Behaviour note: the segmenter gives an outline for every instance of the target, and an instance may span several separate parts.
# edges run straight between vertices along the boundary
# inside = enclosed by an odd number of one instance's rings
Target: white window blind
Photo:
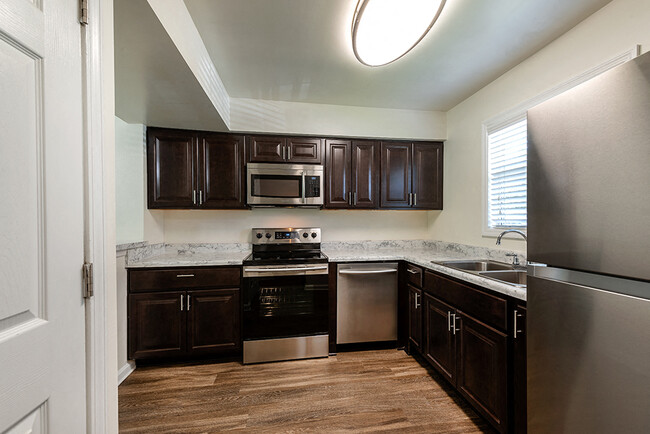
[[[488,131],[488,224],[488,228],[525,228],[527,224],[527,120],[525,115]]]

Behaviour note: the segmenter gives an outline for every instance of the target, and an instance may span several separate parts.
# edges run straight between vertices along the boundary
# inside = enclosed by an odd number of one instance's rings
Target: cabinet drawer
[[[507,304],[505,299],[456,282],[445,278],[426,270],[424,278],[424,290],[451,304],[455,307],[480,320],[485,322],[489,325],[503,330],[507,329],[507,312],[506,308]]]
[[[180,289],[208,287],[212,288],[219,287],[240,287],[240,267],[223,267],[221,268],[177,268],[165,270],[129,270],[129,290],[132,292],[155,291],[160,291]]]
[[[407,279],[408,283],[417,287],[422,288],[423,273],[421,268],[410,264],[407,264],[406,270],[407,274]]]

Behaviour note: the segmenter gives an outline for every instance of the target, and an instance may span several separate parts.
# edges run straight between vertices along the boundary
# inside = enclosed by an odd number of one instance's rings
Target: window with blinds
[[[496,128],[488,130],[487,138],[488,180],[487,203],[487,211],[488,227],[493,229],[508,228],[525,228],[527,224],[527,120],[525,115]]]

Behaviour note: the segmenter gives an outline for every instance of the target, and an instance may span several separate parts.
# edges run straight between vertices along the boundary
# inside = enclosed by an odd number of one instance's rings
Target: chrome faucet
[[[508,233],[515,233],[521,235],[527,243],[527,238],[526,234],[519,230],[514,230],[506,230],[500,233],[497,238],[496,245],[501,245],[501,240],[504,235]],[[521,267],[525,269],[525,265],[523,266],[520,264],[519,259],[517,254],[509,253],[505,255],[508,257],[513,257],[513,263],[512,261],[513,268],[517,269]]]
[[[527,237],[525,233],[519,230],[515,230],[511,229],[512,230],[506,230],[500,233],[497,238],[496,242],[496,246],[501,244],[501,240],[503,236],[504,235],[508,233],[516,233],[522,236],[527,243]]]

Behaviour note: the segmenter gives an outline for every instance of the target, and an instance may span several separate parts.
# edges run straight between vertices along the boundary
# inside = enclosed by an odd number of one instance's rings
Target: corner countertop
[[[433,262],[458,259],[490,259],[504,262],[507,251],[435,241],[409,240],[405,241],[377,241],[344,243],[334,242],[322,243],[322,250],[329,258],[330,262],[362,262],[403,260],[433,271],[471,283],[520,300],[526,300],[526,288],[503,283],[474,274],[454,269]],[[242,265],[243,260],[251,253],[250,244],[227,244],[167,244],[149,245],[130,250],[127,254],[126,268],[178,267]]]

